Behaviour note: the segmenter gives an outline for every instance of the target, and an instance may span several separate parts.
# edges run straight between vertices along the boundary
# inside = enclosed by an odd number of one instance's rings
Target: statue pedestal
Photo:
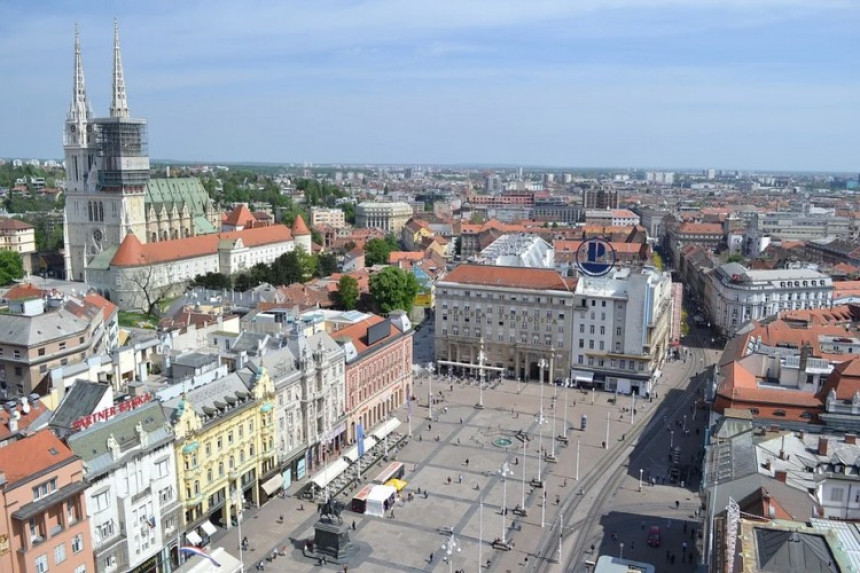
[[[314,547],[316,553],[320,555],[324,555],[335,560],[341,560],[347,558],[353,553],[355,549],[349,537],[349,526],[342,524],[334,523],[320,520],[314,526],[315,530]]]

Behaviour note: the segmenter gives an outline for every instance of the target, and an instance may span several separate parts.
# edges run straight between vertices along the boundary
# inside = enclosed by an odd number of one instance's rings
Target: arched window
[[[786,412],[784,410],[780,409],[776,410],[774,410],[773,415],[779,417],[784,417],[786,416]]]

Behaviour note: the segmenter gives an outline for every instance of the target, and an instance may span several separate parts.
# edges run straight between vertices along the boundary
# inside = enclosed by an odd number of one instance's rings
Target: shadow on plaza
[[[597,555],[622,556],[627,559],[645,562],[654,565],[658,571],[666,570],[677,571],[694,571],[698,562],[700,538],[701,533],[698,522],[685,512],[680,512],[669,518],[630,512],[614,511],[603,516],[600,521],[604,534],[599,546],[595,545],[594,553],[591,552],[590,541],[586,545],[586,553],[593,556],[588,559],[596,559]],[[651,528],[659,528],[659,535],[654,534]],[[671,508],[667,505],[667,510],[675,511],[673,503]]]
[[[695,392],[682,389],[669,389],[655,410],[651,413],[649,422],[630,452],[627,475],[643,482],[643,486],[660,485],[669,485],[682,488],[693,493],[697,492],[701,478],[701,465],[704,453],[704,441],[707,411],[697,407],[700,397]],[[629,406],[619,415],[629,420],[631,412]],[[628,439],[625,434],[615,440]],[[642,414],[637,407],[636,415]]]

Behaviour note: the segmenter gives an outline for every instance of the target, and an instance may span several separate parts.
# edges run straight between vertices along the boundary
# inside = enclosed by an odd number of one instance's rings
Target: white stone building
[[[326,225],[333,228],[338,229],[346,227],[345,214],[342,209],[337,208],[315,207],[311,207],[311,219],[310,223],[313,228],[319,225]]]
[[[821,308],[831,306],[833,295],[833,282],[830,276],[810,269],[749,270],[736,262],[718,266],[707,278],[705,288],[705,309],[712,324],[724,334],[731,336],[747,321],[761,319],[784,310],[797,310]]]
[[[611,391],[627,394],[647,395],[651,392],[668,349],[671,337],[672,297],[672,283],[669,275],[660,273],[649,266],[638,269],[620,268],[604,277],[581,276],[576,286],[572,317],[572,378],[575,382],[595,385]]]
[[[289,229],[282,225],[269,226],[153,243],[144,244],[133,234],[127,235],[119,247],[107,249],[94,258],[87,268],[87,283],[124,310],[135,309],[148,310],[148,302],[181,288],[196,276],[212,272],[218,272],[229,275],[249,269],[258,263],[270,264],[281,255],[295,249],[295,241]]]
[[[268,371],[275,385],[276,399],[275,411],[276,443],[281,471],[281,483],[286,492],[292,483],[317,470],[327,459],[336,459],[336,452],[341,452],[346,444],[345,381],[345,354],[341,347],[324,331],[306,337],[303,327],[296,326],[288,336],[284,347],[267,351],[252,360],[260,362]]]
[[[364,202],[357,205],[355,209],[356,221],[356,227],[363,228],[376,228],[399,235],[402,228],[413,215],[413,209],[408,203],[400,202]]]
[[[90,484],[86,492],[86,506],[90,521],[97,571],[107,573],[135,570],[155,570],[168,561],[171,552],[176,550],[181,516],[177,490],[177,479],[172,432],[159,402],[152,402],[70,435],[68,445],[84,461],[87,480]]]

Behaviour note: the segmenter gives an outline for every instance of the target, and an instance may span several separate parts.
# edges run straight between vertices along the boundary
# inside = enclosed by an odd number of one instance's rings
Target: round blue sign
[[[591,276],[603,276],[610,272],[615,266],[617,262],[617,253],[611,243],[601,238],[594,238],[582,242],[576,252],[576,263],[581,273]]]

